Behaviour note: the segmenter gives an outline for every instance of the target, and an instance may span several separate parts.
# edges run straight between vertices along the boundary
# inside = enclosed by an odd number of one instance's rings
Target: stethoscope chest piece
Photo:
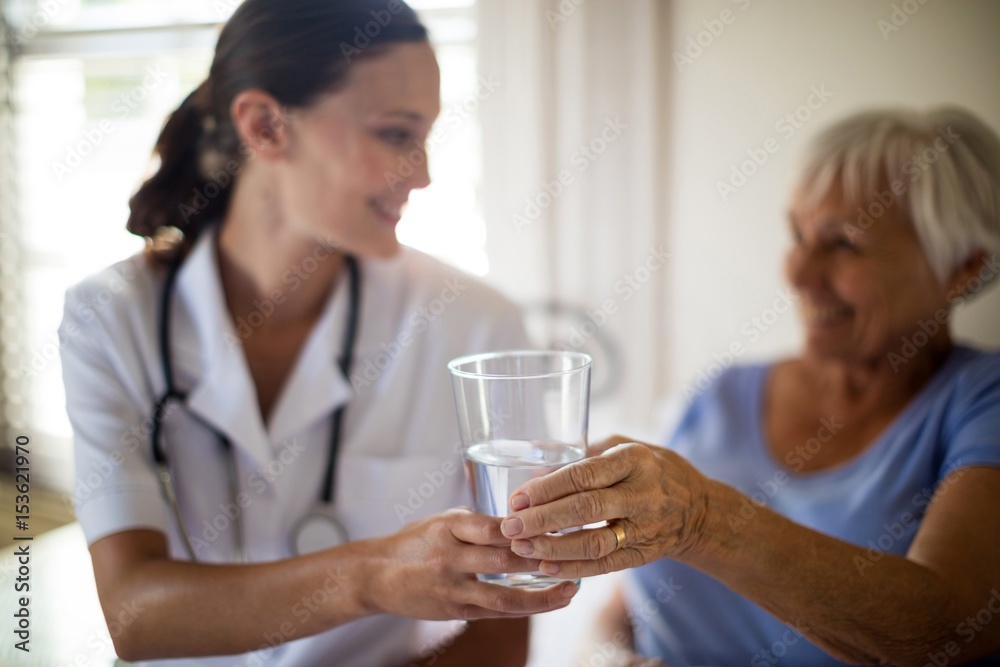
[[[304,555],[344,544],[349,541],[348,533],[343,525],[332,513],[332,508],[328,511],[318,509],[302,518],[295,526],[292,532],[292,550],[298,555]]]
[[[174,387],[169,338],[170,329],[171,297],[183,257],[180,252],[169,268],[161,297],[159,343],[161,363],[166,389],[154,406],[150,442],[164,498],[174,514],[187,551],[192,561],[198,560],[186,530],[169,466],[166,449],[162,446],[163,432],[161,425],[167,412],[168,403],[173,400],[185,404],[186,396]],[[317,508],[298,522],[290,534],[291,547],[294,553],[301,555],[344,544],[349,541],[348,534],[342,523],[334,516],[332,502],[334,495],[333,484],[345,405],[341,405],[333,415],[328,456],[322,493]],[[349,280],[349,309],[343,345],[338,364],[344,377],[349,378],[358,326],[360,304],[361,278],[357,261],[348,254],[345,259]],[[215,431],[229,461],[228,472],[230,497],[235,501],[239,492],[235,461],[231,444],[226,436]],[[237,561],[242,562],[244,549],[242,515],[235,520]]]

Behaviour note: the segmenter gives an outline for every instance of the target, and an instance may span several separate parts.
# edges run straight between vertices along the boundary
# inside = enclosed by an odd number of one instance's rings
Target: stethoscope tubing
[[[174,516],[186,550],[192,562],[198,560],[190,538],[186,531],[167,455],[162,445],[162,426],[171,400],[186,406],[187,394],[178,390],[174,383],[170,341],[171,303],[176,281],[185,256],[184,250],[178,249],[177,256],[170,261],[160,300],[158,342],[162,372],[166,389],[154,405],[150,440],[153,459],[156,466],[162,493]],[[342,348],[337,363],[344,376],[350,377],[360,317],[361,277],[357,260],[352,255],[344,255],[349,282],[349,309]],[[328,455],[320,502],[328,508],[333,502],[335,473],[343,421],[346,405],[341,405],[333,414]],[[236,499],[238,492],[238,475],[231,443],[229,438],[200,418],[201,423],[215,434],[228,458],[227,479],[230,497]],[[235,521],[237,562],[242,562],[245,554],[244,534],[241,514]],[[342,532],[343,528],[335,519],[331,519]]]

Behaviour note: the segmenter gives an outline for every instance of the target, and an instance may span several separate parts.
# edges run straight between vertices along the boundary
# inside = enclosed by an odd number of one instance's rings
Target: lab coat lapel
[[[234,447],[244,451],[260,464],[267,464],[273,457],[256,398],[256,393],[239,338],[229,317],[217,264],[215,230],[208,230],[201,236],[178,273],[175,308],[186,311],[199,355],[182,352],[178,356],[178,364],[188,377],[194,378],[188,389],[188,404],[190,411],[213,428],[228,437]],[[199,361],[200,367],[190,368],[191,360]],[[184,324],[176,321],[175,331]]]
[[[347,272],[343,271],[328,301],[321,316],[308,337],[277,403],[270,422],[270,439],[277,451],[286,441],[322,419],[332,420],[333,411],[354,397],[349,378],[345,378],[338,365],[338,358],[342,349],[350,307]],[[359,327],[365,327],[362,319]],[[364,300],[364,288],[361,293]]]

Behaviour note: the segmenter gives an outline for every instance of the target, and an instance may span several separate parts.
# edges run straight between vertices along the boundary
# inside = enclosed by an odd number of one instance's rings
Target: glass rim
[[[479,353],[462,356],[448,362],[448,369],[452,375],[457,377],[502,380],[506,379],[515,380],[554,377],[581,371],[590,367],[593,361],[591,356],[581,352],[557,350],[505,350],[483,353]],[[495,374],[475,372],[461,369],[460,366],[475,362],[504,358],[505,357],[563,357],[575,359],[571,368],[541,373],[507,374]]]

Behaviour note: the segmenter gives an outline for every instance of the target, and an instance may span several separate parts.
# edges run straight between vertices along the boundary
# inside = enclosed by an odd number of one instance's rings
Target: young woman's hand
[[[520,557],[510,550],[510,540],[500,533],[500,518],[484,516],[462,508],[450,510],[409,524],[392,536],[370,542],[367,603],[377,612],[434,620],[514,617],[549,611],[566,606],[579,588],[569,582],[539,590],[517,589],[478,581],[476,573],[491,574],[538,571],[539,560]]]

